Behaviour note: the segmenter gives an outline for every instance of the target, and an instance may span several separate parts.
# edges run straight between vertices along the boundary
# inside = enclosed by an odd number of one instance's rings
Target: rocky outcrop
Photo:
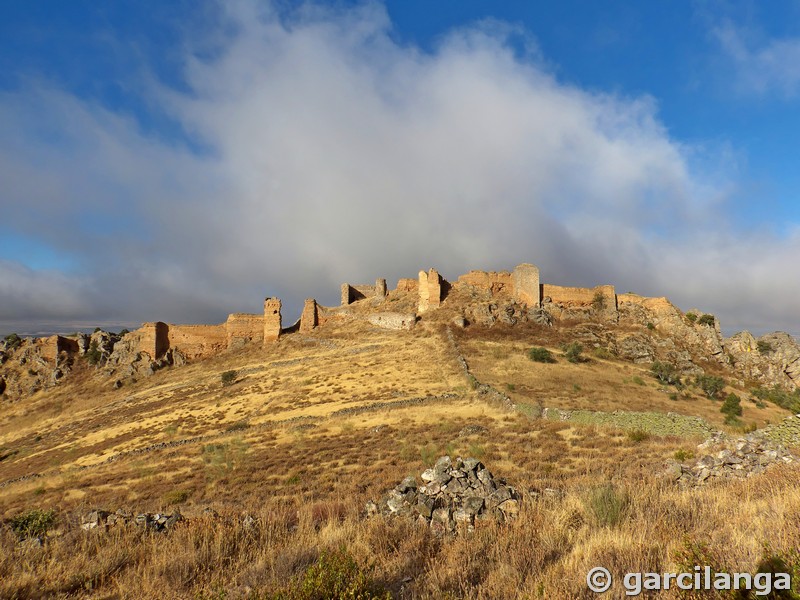
[[[389,516],[404,516],[412,518],[439,534],[455,533],[464,528],[470,531],[478,520],[493,519],[505,522],[513,519],[519,514],[520,497],[517,491],[503,480],[494,477],[481,462],[473,458],[451,460],[450,456],[443,456],[436,461],[435,465],[421,474],[422,484],[418,484],[416,477],[409,476],[396,486],[378,503],[369,501],[366,508],[367,516],[382,514]]]
[[[731,336],[724,341],[725,349],[732,359],[734,368],[743,378],[755,380],[770,386],[775,385],[789,389],[800,387],[800,347],[793,337],[783,332],[775,332],[756,338],[746,331]]]
[[[468,323],[480,325],[486,327],[490,327],[499,322],[508,325],[515,325],[529,320],[529,311],[526,306],[510,299],[509,301],[500,301],[484,302],[471,304],[465,308],[464,313]],[[550,321],[549,314],[542,309],[536,308],[531,310],[537,318],[537,322],[543,322],[547,325]]]
[[[153,375],[157,371],[168,366],[180,366],[186,363],[186,358],[178,349],[170,349],[157,359],[144,352],[138,351],[139,343],[134,336],[129,335],[116,343],[113,351],[105,361],[103,371],[104,375],[121,379],[139,379]]]

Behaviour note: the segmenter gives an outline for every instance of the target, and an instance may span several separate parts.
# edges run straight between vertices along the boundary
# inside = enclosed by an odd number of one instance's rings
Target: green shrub
[[[102,353],[99,348],[97,340],[93,340],[90,345],[90,347],[87,351],[85,356],[90,365],[97,365],[102,358]]]
[[[528,355],[529,359],[535,362],[546,363],[552,363],[556,362],[551,352],[547,349],[543,347],[533,347],[528,351]]]
[[[391,600],[391,594],[381,585],[373,580],[371,567],[363,568],[346,549],[342,548],[336,551],[323,551],[315,563],[309,567],[301,574],[292,579],[286,589],[278,592],[271,599],[273,600]]]
[[[5,336],[4,341],[8,350],[14,350],[18,348],[22,343],[22,339],[19,335],[15,333],[10,334]]]
[[[169,506],[182,503],[186,501],[190,496],[190,492],[186,490],[172,490],[162,495],[162,502],[165,506]]]
[[[602,293],[602,292],[598,290],[594,294],[592,302],[592,307],[594,311],[599,312],[603,310],[606,306],[606,299]]]
[[[11,518],[9,524],[12,530],[21,538],[43,537],[55,523],[55,510],[31,509],[27,511]]]
[[[691,312],[685,315],[686,319],[691,323],[695,323],[695,322],[698,318],[698,314]]]
[[[236,370],[229,370],[221,373],[221,382],[223,386],[228,386],[235,382],[238,374]]]
[[[669,399],[673,401],[677,401],[678,399],[678,394],[675,392],[669,394]]]
[[[650,371],[659,381],[667,385],[680,385],[680,376],[679,378],[677,367],[670,363],[655,361],[651,366]]]
[[[596,358],[609,360],[615,357],[611,351],[607,349],[602,347],[597,347],[593,352],[593,354]]]
[[[638,376],[633,376],[631,380],[634,384],[642,386],[646,385],[645,381],[640,377]]]
[[[768,342],[760,339],[757,343],[757,348],[760,354],[768,354],[774,352],[774,347]]]
[[[736,394],[730,392],[719,411],[727,415],[737,416],[741,416],[743,412],[740,399]]]
[[[751,391],[752,395],[757,399],[761,401],[768,401],[780,407],[791,411],[795,413],[800,413],[800,389],[796,389],[792,392],[788,392],[777,385],[771,388],[767,388],[759,387]]]
[[[705,314],[698,318],[698,324],[708,326],[714,326],[715,322],[715,317],[710,314]]]
[[[642,429],[636,429],[628,431],[627,435],[628,439],[636,443],[640,442],[645,441],[650,438],[650,434],[646,431]]]
[[[742,422],[736,415],[732,414],[726,414],[724,421],[725,424],[736,427],[742,427]]]
[[[700,387],[707,397],[712,399],[718,396],[718,395],[723,389],[725,385],[724,379],[718,376],[705,375],[701,375],[696,378],[696,384]]]
[[[506,389],[511,392],[513,392],[517,389],[516,388],[515,384],[511,383],[507,383],[506,385]]]
[[[131,332],[126,328],[125,328],[121,330],[119,334],[121,336],[127,335],[127,334]]]
[[[578,363],[584,360],[581,355],[583,351],[583,346],[577,342],[573,342],[568,344],[563,347],[564,355],[567,360],[572,363]]]
[[[647,322],[646,326],[648,330],[655,330],[655,325],[651,322]]]
[[[693,459],[695,455],[692,451],[683,449],[679,449],[675,451],[674,456],[675,460],[682,462]]]
[[[629,498],[626,494],[617,490],[613,485],[609,483],[593,490],[590,494],[587,503],[588,508],[595,518],[599,525],[611,527],[615,526],[621,522],[627,514],[629,506]]]

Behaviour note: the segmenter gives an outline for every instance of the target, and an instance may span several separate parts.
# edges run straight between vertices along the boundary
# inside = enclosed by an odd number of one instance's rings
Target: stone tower
[[[278,298],[266,298],[264,304],[264,334],[263,341],[265,345],[271,342],[277,341],[280,335],[282,326],[281,321],[281,300]]]

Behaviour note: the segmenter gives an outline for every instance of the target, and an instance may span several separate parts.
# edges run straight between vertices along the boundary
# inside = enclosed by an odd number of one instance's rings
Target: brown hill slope
[[[397,597],[584,597],[587,568],[600,564],[615,572],[674,569],[704,542],[707,555],[695,558],[721,567],[755,570],[768,540],[771,553],[800,565],[790,550],[800,545],[795,523],[800,514],[800,486],[794,466],[776,467],[743,481],[721,481],[687,490],[660,476],[675,457],[690,462],[703,453],[696,445],[716,429],[735,436],[747,424],[779,423],[789,412],[773,403],[750,398],[751,385],[716,348],[723,345],[715,326],[694,324],[666,302],[634,299],[614,307],[582,304],[543,302],[542,309],[528,309],[508,297],[481,288],[453,285],[438,309],[425,311],[412,329],[388,330],[368,320],[370,315],[414,311],[417,299],[415,290],[395,290],[381,303],[367,298],[326,313],[323,327],[287,333],[275,344],[248,344],[113,387],[118,375],[76,358],[69,378],[4,405],[0,420],[0,517],[10,520],[32,509],[57,511],[57,522],[41,548],[19,543],[8,527],[1,534],[0,597],[76,594],[91,597],[267,597],[320,558],[320,551],[345,546],[360,567],[375,563],[370,576]],[[520,519],[509,525],[487,523],[470,536],[440,539],[402,519],[363,519],[363,507],[410,474],[418,474],[442,454],[477,457],[523,492]],[[82,531],[79,518],[95,508],[141,512],[172,511],[178,506],[189,522],[164,535],[145,536],[135,527]],[[653,358],[675,363],[687,385],[679,388],[659,382],[649,371]],[[713,400],[691,381],[702,372],[724,377],[728,386]],[[728,392],[741,396],[741,424],[725,425],[721,399]],[[556,363],[537,363],[527,357],[531,346],[550,349]],[[578,340],[584,361],[569,363],[561,347]],[[207,507],[217,510],[219,518],[204,516]]]

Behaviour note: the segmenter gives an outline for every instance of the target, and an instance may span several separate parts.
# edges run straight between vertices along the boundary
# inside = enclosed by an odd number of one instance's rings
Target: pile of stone
[[[119,509],[113,513],[103,510],[94,510],[83,517],[81,527],[86,530],[101,528],[107,529],[114,526],[131,524],[156,532],[164,532],[183,520],[181,513],[177,509],[171,514],[161,514],[141,513],[136,515]]]
[[[478,520],[493,519],[504,522],[514,519],[519,513],[520,496],[517,491],[503,480],[495,477],[475,458],[457,459],[454,463],[448,455],[437,460],[434,466],[421,474],[422,484],[418,485],[415,476],[409,476],[387,494],[380,503],[368,502],[366,509],[368,517],[378,514],[410,517],[427,526],[436,533],[456,533],[461,527],[471,531]]]
[[[795,457],[782,446],[754,436],[745,438],[741,438],[727,444],[716,452],[703,455],[692,464],[673,462],[667,470],[667,475],[682,485],[691,486],[702,485],[716,479],[746,478],[765,471],[770,465],[791,463],[795,461]],[[700,449],[707,449],[709,444],[701,444]]]

